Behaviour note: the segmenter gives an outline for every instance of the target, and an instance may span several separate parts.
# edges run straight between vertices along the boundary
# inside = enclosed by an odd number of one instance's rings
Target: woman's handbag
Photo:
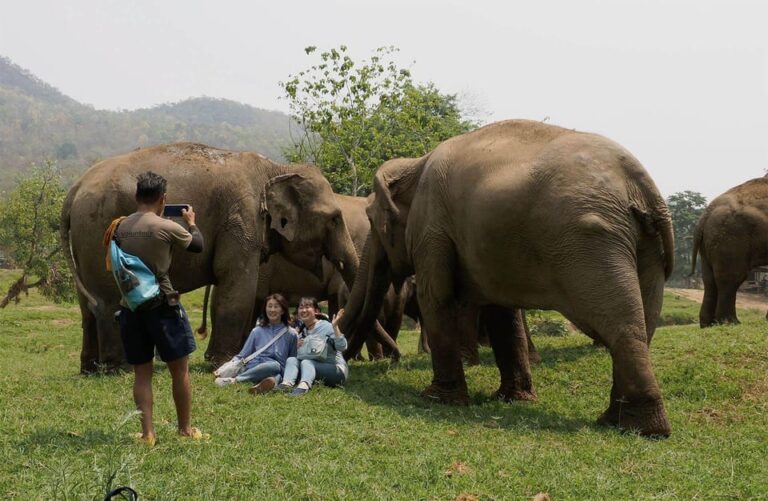
[[[297,358],[300,360],[313,360],[324,361],[328,356],[329,352],[328,341],[328,337],[324,335],[310,335],[303,340],[303,344],[297,349]]]
[[[215,377],[229,378],[236,377],[244,369],[245,365],[242,360],[236,357],[225,363],[213,372]]]
[[[273,344],[288,331],[287,326],[280,331],[264,346],[247,357],[242,359],[234,357],[229,361],[225,363],[213,372],[215,377],[228,378],[236,377],[238,375],[244,370],[247,363],[258,356]]]

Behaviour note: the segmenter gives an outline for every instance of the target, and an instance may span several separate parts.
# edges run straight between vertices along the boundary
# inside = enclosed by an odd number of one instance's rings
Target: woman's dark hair
[[[287,301],[284,296],[278,293],[273,293],[265,298],[264,304],[261,312],[260,325],[264,326],[269,324],[269,322],[266,311],[267,304],[269,300],[275,300],[280,306],[282,310],[281,318],[280,319],[283,324],[288,325],[290,320],[289,307]]]
[[[299,306],[303,303],[310,303],[315,310],[315,315],[316,319],[323,320],[329,320],[328,316],[322,313],[318,302],[316,298],[311,296],[304,296],[306,297],[301,297],[299,301]]]
[[[137,177],[137,186],[135,198],[137,202],[142,203],[152,204],[158,201],[167,190],[167,180],[161,176],[150,171],[148,171],[141,174]]]

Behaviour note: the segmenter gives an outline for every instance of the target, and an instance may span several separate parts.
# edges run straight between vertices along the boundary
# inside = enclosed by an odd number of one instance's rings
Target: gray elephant
[[[461,330],[456,328],[459,304],[478,304],[501,375],[501,384],[495,395],[504,399],[533,399],[526,337],[518,308],[558,310],[584,332],[606,344],[613,360],[613,383],[608,407],[597,422],[640,431],[644,435],[668,436],[670,427],[657,381],[651,368],[649,348],[662,304],[664,283],[673,267],[673,237],[670,213],[656,186],[639,162],[622,147],[603,137],[531,121],[513,120],[493,124],[448,140],[422,158],[389,160],[378,169],[374,181],[375,198],[367,209],[373,226],[341,327],[350,336],[369,325],[388,283],[416,274],[418,300],[432,353],[433,381],[422,395],[443,402],[468,404],[469,398],[459,351]]]
[[[350,292],[344,277],[327,259],[323,259],[323,273],[320,277],[294,264],[280,254],[274,254],[260,266],[254,316],[262,311],[264,299],[271,293],[278,292],[284,295],[290,304],[298,304],[300,298],[304,296],[316,297],[320,301],[327,300],[329,312],[332,316],[345,303]],[[386,354],[396,360],[401,356],[395,340],[402,321],[405,298],[391,287],[385,298],[384,304],[378,318],[379,322],[367,335],[368,354],[373,358],[378,359],[384,356],[382,344],[386,347]],[[356,197],[336,194],[336,199],[357,252],[361,253],[370,229],[370,225],[366,212],[367,201],[365,197]],[[203,325],[197,332],[206,332],[204,312]],[[208,300],[207,290],[203,308],[205,312]]]
[[[117,326],[113,316],[120,298],[111,274],[105,271],[102,234],[113,218],[134,212],[136,175],[151,169],[169,181],[168,203],[188,203],[193,206],[206,243],[202,254],[175,252],[169,278],[181,293],[214,283],[218,286],[212,305],[213,334],[205,356],[216,364],[228,359],[237,352],[253,323],[252,308],[255,301],[260,264],[271,253],[279,252],[296,265],[320,273],[323,255],[351,282],[357,271],[358,257],[330,185],[317,168],[309,165],[280,165],[252,152],[229,152],[190,142],[142,149],[105,160],[91,167],[72,187],[64,202],[61,218],[62,247],[69,252],[77,286],[82,317],[83,335],[81,371],[89,372],[102,368],[112,369],[122,365],[124,359]]]
[[[696,268],[697,253],[701,255],[701,268],[705,291],[700,311],[700,326],[704,328],[715,324],[738,323],[735,306],[737,290],[747,277],[751,269],[768,264],[768,178],[763,177],[750,180],[727,191],[713,200],[700,218],[695,229],[692,256],[692,274]]]

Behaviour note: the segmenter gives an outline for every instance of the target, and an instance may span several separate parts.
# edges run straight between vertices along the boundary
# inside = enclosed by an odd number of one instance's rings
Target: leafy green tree
[[[385,161],[392,158],[422,156],[443,140],[473,129],[477,124],[462,118],[455,95],[441,94],[432,83],[421,85],[415,84],[408,69],[399,68],[392,58],[398,49],[391,47],[377,48],[369,59],[356,62],[348,55],[346,45],[319,54],[319,62],[280,83],[289,102],[292,117],[302,128],[284,154],[289,161],[311,161],[320,167],[337,192],[358,195],[369,192],[374,171]],[[317,52],[317,47],[306,47],[305,53],[313,57]]]
[[[67,192],[62,188],[60,171],[55,163],[47,161],[41,166],[34,166],[27,177],[20,178],[15,188],[0,205],[0,247],[6,250],[7,256],[15,266],[21,270],[21,277],[11,285],[5,297],[0,302],[0,308],[5,307],[12,300],[19,302],[21,293],[26,293],[29,289],[38,287],[43,295],[57,302],[74,300],[74,288],[71,274],[60,247],[59,232],[59,221],[62,204]]]
[[[694,232],[696,224],[707,206],[706,198],[698,192],[684,191],[670,195],[667,199],[673,222],[675,245],[675,268],[672,276],[672,280],[680,280],[690,274]]]

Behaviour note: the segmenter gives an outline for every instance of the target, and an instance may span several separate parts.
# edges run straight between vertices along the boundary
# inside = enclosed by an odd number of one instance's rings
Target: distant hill
[[[131,111],[114,111],[98,110],[80,103],[0,55],[0,193],[12,187],[16,175],[27,170],[32,163],[39,163],[48,158],[56,160],[63,169],[68,179],[72,180],[96,161],[140,147],[179,141],[194,141],[225,149],[256,151],[276,160],[282,160],[281,148],[289,143],[289,117],[284,113],[259,109],[226,99],[198,98]]]

